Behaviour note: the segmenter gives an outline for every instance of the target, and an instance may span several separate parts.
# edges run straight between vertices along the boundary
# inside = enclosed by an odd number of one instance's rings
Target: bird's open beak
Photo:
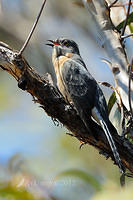
[[[45,44],[52,47],[56,45],[61,45],[59,43],[52,40],[46,40],[52,43],[49,43]]]

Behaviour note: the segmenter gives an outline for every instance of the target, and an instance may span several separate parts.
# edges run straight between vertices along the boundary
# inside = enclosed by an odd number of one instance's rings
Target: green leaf
[[[109,115],[117,99],[116,96],[115,91],[113,91],[111,96],[110,97],[109,101],[108,102],[108,115]]]
[[[88,173],[81,170],[75,169],[72,169],[65,171],[57,175],[56,178],[57,179],[68,176],[72,176],[80,179],[85,182],[89,184],[94,188],[95,188],[96,191],[100,191],[101,190],[101,186],[98,180],[93,176],[89,174]]]
[[[9,184],[4,186],[3,187],[1,183],[0,192],[0,199],[5,199],[20,200],[44,200],[44,198],[40,198],[34,197],[34,195],[24,189],[18,190],[18,189],[14,187]]]
[[[133,11],[130,15],[129,13],[128,22],[127,20],[127,25],[130,25],[133,21]],[[121,30],[124,24],[125,20],[123,20],[116,28],[119,30]],[[132,34],[132,31],[131,32]]]
[[[131,22],[129,25],[130,32],[133,33],[133,26]]]

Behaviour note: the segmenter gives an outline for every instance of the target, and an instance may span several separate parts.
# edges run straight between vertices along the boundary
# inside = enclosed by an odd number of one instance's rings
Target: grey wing
[[[90,112],[93,107],[95,103],[95,99],[96,89],[97,84],[95,80],[89,73],[84,66],[76,62],[71,60],[72,61],[66,61],[62,69],[62,75],[64,83],[73,103],[79,113],[80,109],[83,111],[81,112]]]
[[[84,66],[76,62],[71,60],[72,61],[66,61],[63,66],[62,71],[63,80],[65,84],[67,90],[76,109],[79,114],[88,128],[88,118],[91,117],[91,110],[95,107],[96,107],[102,117],[107,124],[109,123],[108,115],[107,106],[105,98],[101,89],[94,78],[92,76],[87,70]]]

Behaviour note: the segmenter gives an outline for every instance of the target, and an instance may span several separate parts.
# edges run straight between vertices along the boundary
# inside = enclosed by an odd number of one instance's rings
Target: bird
[[[109,119],[108,114],[108,110],[106,101],[103,93],[100,87],[94,77],[90,73],[87,68],[80,54],[79,48],[76,42],[70,39],[67,39],[63,37],[59,37],[58,39],[54,40],[48,40],[50,43],[45,44],[53,47],[52,56],[52,60],[55,71],[57,82],[58,89],[65,99],[69,104],[74,106],[78,114],[82,120],[86,127],[88,131],[90,131],[89,124],[91,118],[99,125],[100,125],[104,132],[109,144],[115,159],[115,161],[119,168],[121,173],[124,174],[124,167],[121,160],[113,138],[111,134],[112,130],[117,132],[115,128]]]

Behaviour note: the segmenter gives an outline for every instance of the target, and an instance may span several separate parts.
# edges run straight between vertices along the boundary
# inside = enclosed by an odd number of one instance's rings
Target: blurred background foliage
[[[133,186],[132,180],[126,180],[126,188],[122,191],[119,185],[119,171],[117,167],[113,165],[111,161],[106,159],[102,156],[91,146],[85,145],[79,150],[80,143],[76,139],[64,133],[69,132],[63,127],[55,125],[52,121],[37,104],[32,103],[32,97],[28,94],[18,89],[16,81],[4,71],[0,70],[0,200],[34,200],[52,199],[71,200],[86,200],[90,199],[95,200],[114,199],[128,200],[133,198],[132,186]],[[86,10],[80,5],[78,0],[47,0],[43,14],[40,21],[27,49],[25,50],[24,55],[29,62],[31,66],[35,67],[38,72],[42,74],[48,72],[52,74],[54,81],[55,77],[51,59],[51,49],[45,45],[46,40],[56,38],[62,36],[73,39],[79,44],[82,56],[89,70],[98,81],[105,81],[114,84],[112,75],[106,64],[101,61],[101,57],[107,58],[106,53],[99,46],[94,36],[96,31],[92,21],[89,20]],[[19,50],[24,42],[39,10],[43,0],[0,0],[0,40],[8,44],[15,49]],[[113,12],[111,12],[112,18],[115,25],[119,25],[125,17],[124,10],[120,8],[113,8]],[[129,57],[132,55],[133,49],[131,44],[132,38],[127,40],[126,45]],[[112,91],[108,88],[102,87],[108,100],[108,98]],[[112,112],[112,118],[116,120],[118,116]]]

